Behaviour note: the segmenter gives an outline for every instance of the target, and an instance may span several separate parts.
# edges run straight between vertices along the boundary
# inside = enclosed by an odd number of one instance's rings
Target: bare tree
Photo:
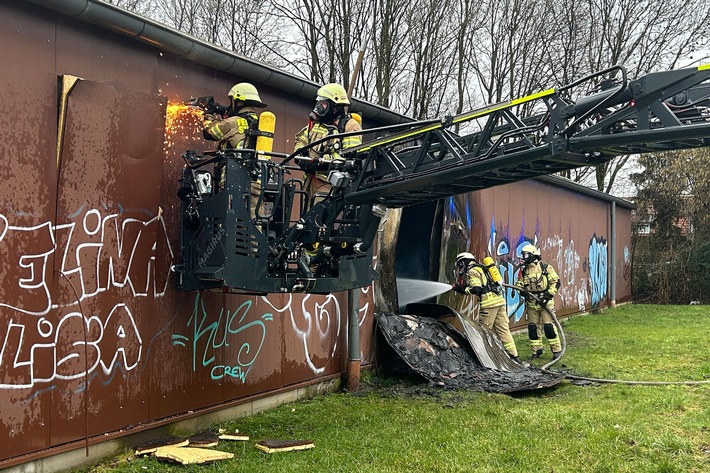
[[[201,4],[193,0],[155,0],[156,5],[156,9],[153,17],[180,31],[200,37],[200,16]]]
[[[440,116],[445,106],[447,87],[450,82],[456,61],[453,56],[455,49],[450,47],[455,41],[455,31],[450,20],[451,16],[442,13],[454,10],[454,0],[425,0],[418,3],[416,8],[409,9],[407,13],[407,22],[409,27],[408,46],[412,57],[405,72],[410,76],[411,92],[408,97],[403,97],[404,112],[418,119]]]
[[[456,113],[460,114],[466,109],[473,108],[474,99],[468,86],[472,72],[472,63],[468,59],[477,45],[476,38],[476,34],[483,24],[483,18],[479,17],[479,2],[475,0],[458,0],[457,13],[460,20],[456,37],[455,49],[456,97]]]
[[[280,34],[289,27],[289,23],[280,16],[273,14],[271,0],[203,0],[201,14],[203,30],[202,36],[209,41],[242,55],[260,60],[273,66],[285,68],[290,61],[287,57],[289,45],[286,41],[282,41]]]
[[[483,99],[487,103],[493,103],[527,94],[544,87],[549,87],[549,64],[543,54],[545,43],[550,32],[549,23],[544,22],[548,12],[546,2],[542,0],[489,0],[480,4],[484,14],[482,21],[484,26],[478,30],[477,40],[478,45],[470,58]]]
[[[149,17],[153,15],[154,1],[152,0],[105,0],[109,3],[129,11],[142,15]]]
[[[580,73],[599,71],[616,64],[624,65],[632,78],[654,71],[677,67],[680,60],[707,46],[710,29],[710,3],[705,0],[680,0],[661,2],[650,0],[582,0],[577,2],[577,11],[585,12],[586,17],[578,23],[582,30],[576,31],[575,38],[582,38],[586,53],[579,58],[585,63],[580,69]],[[597,191],[610,192],[617,177],[629,163],[631,156],[621,156],[595,168],[584,168],[572,172],[571,177],[578,182],[585,181],[593,172]]]
[[[291,23],[292,44],[297,47],[297,57],[292,61],[292,65],[312,80],[319,83],[334,82],[348,85],[357,53],[362,42],[367,36],[367,22],[365,12],[365,2],[350,2],[343,0],[273,0],[273,7],[282,18],[289,19]]]
[[[382,106],[390,107],[392,103],[392,97],[397,83],[401,80],[406,62],[407,52],[406,38],[409,30],[408,25],[405,20],[407,16],[406,11],[412,3],[408,0],[371,0],[369,4],[372,12],[372,39],[371,46],[366,50],[370,53],[372,76],[369,83],[373,85],[376,92],[375,101]],[[364,74],[365,78],[363,83],[367,82],[367,74]]]

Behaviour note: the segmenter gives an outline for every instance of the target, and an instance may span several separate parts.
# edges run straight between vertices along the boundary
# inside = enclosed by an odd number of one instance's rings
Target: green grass
[[[92,469],[92,471],[141,472],[151,471],[208,472],[582,472],[710,472],[710,385],[688,386],[639,386],[595,383],[579,385],[566,381],[553,388],[513,396],[462,391],[441,391],[421,383],[391,378],[365,377],[360,394],[337,393],[282,406],[266,412],[215,426],[249,434],[253,441],[235,443],[221,442],[218,448],[235,453],[235,459],[206,465],[182,466],[166,464],[151,458],[133,458],[132,451]],[[704,380],[710,378],[710,306],[660,306],[628,305],[599,314],[574,317],[563,322],[568,344],[564,358],[552,368],[573,374],[601,378],[652,381]],[[315,443],[315,449],[266,455],[254,449],[254,441],[267,438],[308,439]],[[516,337],[521,355],[529,352],[525,335]],[[539,364],[549,363],[549,350]]]

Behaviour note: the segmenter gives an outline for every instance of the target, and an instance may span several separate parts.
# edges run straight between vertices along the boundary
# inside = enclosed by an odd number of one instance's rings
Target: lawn
[[[252,437],[248,442],[220,442],[218,449],[235,453],[234,459],[203,465],[170,465],[149,457],[136,458],[131,451],[91,469],[97,472],[327,472],[630,472],[710,472],[710,384],[688,385],[635,385],[566,380],[551,389],[512,395],[440,390],[414,378],[365,376],[359,393],[335,393],[279,407],[248,418],[240,418],[213,427],[240,431]],[[710,307],[627,305],[600,313],[574,317],[562,322],[568,343],[565,357],[550,369],[584,377],[646,381],[678,382],[710,380]],[[316,446],[311,450],[266,454],[254,448],[255,439],[310,439]],[[521,355],[529,352],[524,333],[516,337]],[[550,361],[549,352],[536,364],[542,365]]]

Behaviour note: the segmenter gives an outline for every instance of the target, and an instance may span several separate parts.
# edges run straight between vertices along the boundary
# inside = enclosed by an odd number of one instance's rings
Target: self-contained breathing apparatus
[[[308,174],[323,173],[327,173],[331,169],[332,161],[338,157],[342,147],[341,141],[336,135],[344,133],[348,121],[352,119],[361,124],[361,117],[357,114],[345,113],[344,107],[331,107],[337,111],[332,118],[327,117],[330,113],[326,107],[319,105],[323,102],[330,103],[326,100],[316,102],[314,110],[310,113],[308,124],[301,133],[305,133],[309,137],[309,141],[314,141],[333,136],[333,139],[324,142],[318,146],[311,149],[309,153],[311,159],[299,159],[297,162],[300,168]],[[322,130],[317,136],[310,136],[314,128]],[[337,124],[328,124],[328,122],[337,120]],[[320,113],[325,113],[321,117]]]
[[[549,286],[548,264],[541,261],[541,251],[534,245],[529,243],[521,248],[520,275],[521,278],[526,278],[525,283],[527,297],[524,293],[525,302],[537,302],[530,295],[536,296],[545,304],[553,298],[553,295],[549,293],[550,285]],[[537,263],[538,261],[541,269],[540,276],[533,280],[526,270],[530,265]],[[560,286],[560,282],[557,278],[556,285],[557,290]]]
[[[457,256],[456,265],[456,283],[452,285],[453,290],[461,294],[472,293],[481,296],[487,293],[492,293],[499,295],[503,295],[503,288],[501,284],[503,279],[493,259],[489,256],[484,258],[482,264],[478,262],[471,253],[461,253]],[[468,271],[475,267],[480,268],[485,278],[486,282],[481,287],[469,288],[468,293],[466,290],[468,283],[467,279]]]

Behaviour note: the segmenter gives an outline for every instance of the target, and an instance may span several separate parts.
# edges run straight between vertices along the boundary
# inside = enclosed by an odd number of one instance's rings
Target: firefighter
[[[499,284],[495,284],[485,268],[477,262],[476,258],[470,252],[461,252],[456,259],[457,281],[453,286],[453,290],[460,294],[474,294],[480,298],[480,316],[481,322],[498,336],[508,354],[513,360],[520,362],[515,342],[510,331],[506,303],[502,288]]]
[[[219,141],[219,150],[236,149],[255,149],[257,135],[249,133],[258,130],[259,118],[255,109],[267,107],[262,101],[255,86],[250,83],[243,82],[234,85],[228,92],[230,103],[224,114],[219,110],[205,112],[203,122],[204,138]],[[250,211],[251,219],[255,218],[256,203],[261,191],[260,179],[256,175],[251,183],[251,196]],[[216,166],[215,177],[218,189],[223,189],[225,184],[223,171],[224,163]]]
[[[298,132],[295,139],[294,152],[311,143],[331,135],[362,130],[360,123],[348,113],[349,100],[345,88],[338,83],[328,83],[318,89],[315,106],[309,116],[307,125]],[[339,151],[356,146],[361,144],[361,135],[354,135],[341,138],[334,138],[309,149],[305,154],[310,160],[299,159],[298,163],[305,173],[304,188],[308,196],[310,205],[315,203],[329,193],[332,187],[328,180],[328,173],[332,164],[344,161]]]
[[[554,297],[560,286],[559,278],[553,266],[541,261],[541,254],[539,249],[530,243],[521,248],[521,268],[518,273],[516,284],[535,296],[541,301],[542,305],[531,297],[526,298],[525,316],[528,322],[528,334],[532,351],[532,359],[539,358],[543,353],[542,333],[548,341],[552,354],[552,358],[557,360],[561,355],[561,343],[551,314],[545,307],[554,312]]]

